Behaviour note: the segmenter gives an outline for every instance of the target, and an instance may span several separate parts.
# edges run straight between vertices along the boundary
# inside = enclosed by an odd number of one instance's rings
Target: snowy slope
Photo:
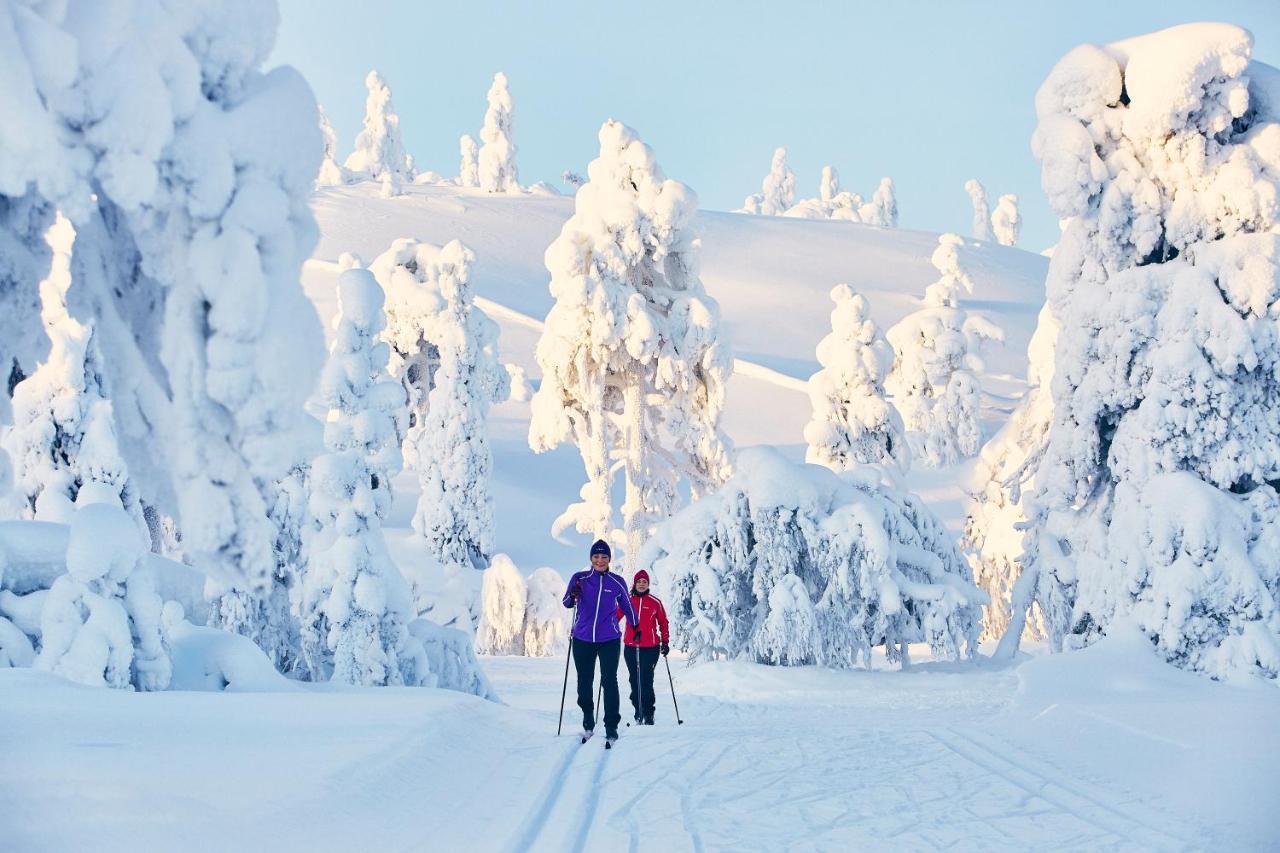
[[[882,332],[915,308],[915,300],[938,275],[929,261],[938,235],[853,224],[703,211],[696,220],[702,239],[702,279],[719,303],[738,361],[728,392],[724,426],[736,445],[773,444],[803,459],[803,427],[811,413],[804,382],[818,367],[813,349],[829,330],[830,288],[843,281],[867,296]],[[539,374],[533,355],[542,319],[552,304],[543,254],[573,210],[571,197],[491,195],[449,187],[410,186],[401,197],[382,199],[373,183],[319,190],[312,203],[323,235],[304,271],[304,286],[326,324],[336,309],[334,294],[338,256],[350,251],[367,263],[403,236],[440,244],[458,238],[476,253],[473,280],[478,304],[501,326],[501,360],[521,365],[535,382]],[[527,448],[528,404],[512,402],[496,407],[491,415],[498,544],[526,572],[542,564],[572,570],[581,560],[581,548],[562,545],[549,538],[550,523],[577,494],[582,475],[580,461],[571,446],[539,458]],[[978,288],[965,307],[1006,328],[1007,343],[989,352],[983,382],[987,435],[997,430],[1024,386],[1026,348],[1042,299],[1047,259],[1019,250],[969,242],[963,254]],[[955,530],[962,524],[961,471],[923,472],[912,483]],[[407,474],[396,482],[398,498],[391,525],[406,525],[416,500],[415,482]],[[405,536],[401,557],[413,559],[410,537]]]

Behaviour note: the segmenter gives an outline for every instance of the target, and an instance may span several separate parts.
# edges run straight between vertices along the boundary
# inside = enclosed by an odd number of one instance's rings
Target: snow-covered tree
[[[1082,44],[1058,62],[1036,95],[1038,126],[1032,142],[1050,204],[1069,223],[1051,262],[1046,291],[1058,326],[1048,442],[1034,472],[1034,495],[1023,495],[1028,520],[1022,573],[1013,589],[1013,619],[999,651],[1009,655],[1016,647],[1027,605],[1038,602],[1053,647],[1088,645],[1121,624],[1135,625],[1169,662],[1222,679],[1251,672],[1275,679],[1280,673],[1280,499],[1275,488],[1280,468],[1280,350],[1274,319],[1280,307],[1280,273],[1277,269],[1277,184],[1280,172],[1280,71],[1250,60],[1253,40],[1247,31],[1224,23],[1181,26],[1104,47]]]
[[[977,584],[988,593],[992,602],[984,608],[983,639],[1000,640],[1009,626],[1012,588],[1022,569],[1023,534],[1020,526],[1027,520],[1023,496],[1034,492],[1034,472],[1044,454],[1052,412],[1051,386],[1058,326],[1047,304],[1041,310],[1037,326],[1028,348],[1028,388],[1004,427],[983,447],[968,488],[969,497],[963,546],[972,563]],[[1045,637],[1043,615],[1034,603],[1023,629],[1023,637],[1037,641]]]
[[[898,225],[899,215],[894,184],[891,178],[883,176],[877,189],[873,195],[873,204],[876,208],[878,220],[875,224],[885,227],[896,228]]]
[[[1005,194],[1000,197],[996,208],[991,215],[992,230],[996,240],[1001,245],[1014,247],[1017,243],[1021,226],[1021,218],[1018,208],[1018,197],[1013,194]]]
[[[483,574],[480,615],[475,636],[475,648],[478,654],[499,655],[520,655],[524,653],[524,631],[527,591],[525,579],[507,555],[498,553]]]
[[[823,167],[820,181],[819,194],[819,200],[826,205],[832,204],[834,199],[840,192],[840,184],[838,171],[832,166],[828,165]]]
[[[415,659],[406,650],[410,616],[408,588],[386,551],[381,525],[391,504],[390,481],[400,467],[400,441],[403,429],[404,394],[401,385],[385,374],[389,347],[378,339],[384,325],[382,289],[369,271],[352,268],[339,276],[339,308],[330,357],[321,377],[320,396],[330,410],[323,439],[328,452],[313,462],[310,509],[320,525],[312,544],[301,599],[303,648],[313,679],[330,675],[334,681],[369,686],[418,682]]]
[[[512,140],[513,104],[505,74],[497,72],[487,95],[488,105],[480,135],[482,143],[479,153],[478,168],[479,186],[488,193],[520,191],[516,161],[516,146]]]
[[[566,649],[571,628],[572,611],[563,606],[562,599],[566,585],[563,577],[552,568],[543,567],[536,570],[525,579],[527,594],[524,618],[523,642],[524,654],[533,657],[557,655],[563,653]]]
[[[168,687],[172,671],[168,645],[161,626],[163,602],[155,590],[154,579],[145,565],[147,545],[120,503],[118,493],[108,484],[90,483],[80,491],[70,526],[66,558],[67,573],[56,580],[46,596],[41,618],[41,649],[34,666],[86,685],[145,690],[162,690]]]
[[[622,466],[627,481],[623,512],[627,553],[635,557],[650,525],[669,515],[675,504],[679,478],[686,477],[696,498],[724,481],[730,470],[728,446],[718,424],[733,360],[719,336],[718,305],[706,293],[697,274],[697,240],[690,228],[698,200],[690,187],[664,177],[651,150],[629,127],[611,119],[599,130],[600,156],[589,165],[589,180],[575,195],[575,211],[545,255],[554,302],[535,353],[544,377],[533,399],[529,441],[535,452],[547,451],[570,439],[579,449],[588,477],[577,502],[555,521],[554,535],[572,524],[581,532],[607,537],[612,527],[611,485],[615,471]]]
[[[277,13],[273,4],[238,3],[194,13],[184,5],[124,4],[105,16],[96,4],[25,4],[6,55],[5,126],[22,132],[0,134],[0,243],[25,272],[36,268],[28,257],[47,251],[32,244],[60,210],[78,230],[67,310],[92,330],[108,385],[119,447],[141,498],[180,523],[184,555],[218,587],[261,588],[274,567],[265,493],[288,468],[322,341],[315,313],[299,287],[299,270],[318,236],[308,203],[323,151],[315,102],[307,83],[292,69],[261,70],[272,49]],[[12,283],[34,296],[38,274]]]
[[[421,430],[415,431],[415,461],[422,490],[412,525],[426,538],[432,555],[443,563],[485,568],[494,544],[493,504],[489,488],[493,460],[488,441],[487,410],[495,395],[495,383],[508,383],[506,369],[497,367],[489,321],[482,316],[476,318],[470,290],[470,267],[476,256],[455,240],[439,251],[425,277],[437,285],[444,304],[434,319],[434,343],[440,357]]]
[[[404,182],[412,182],[414,174],[411,158],[406,154],[401,137],[400,119],[394,108],[391,90],[376,70],[371,70],[364,81],[368,90],[363,126],[355,141],[353,150],[344,163],[347,169],[368,179],[383,181],[385,177],[393,188]]]
[[[315,182],[317,187],[326,186],[343,185],[350,181],[351,176],[346,167],[337,162],[337,139],[336,134],[324,110],[320,106],[319,111],[319,124],[324,146],[324,153],[319,172]]]
[[[885,464],[901,469],[907,467],[909,456],[903,422],[895,408],[886,400],[883,382],[893,364],[893,352],[870,318],[868,302],[842,283],[830,291],[835,307],[831,314],[832,332],[823,338],[817,346],[817,358],[823,368],[809,378],[809,394],[814,413],[804,432],[808,447],[806,460],[840,471],[862,464]]]
[[[508,399],[511,390],[510,375],[500,361],[497,348],[498,326],[472,303],[469,288],[470,267],[475,256],[456,240],[443,247],[401,238],[369,266],[387,294],[385,341],[391,345],[390,373],[406,390],[409,408],[409,422],[403,447],[406,463],[418,473],[421,492],[413,524],[427,539],[434,557],[443,563],[483,567],[492,547],[492,508],[487,482],[491,460],[485,424],[488,405]]]
[[[881,481],[874,467],[838,475],[820,466],[790,463],[771,447],[742,450],[734,476],[721,488],[660,525],[641,558],[666,591],[674,638],[693,658],[745,658],[768,664],[819,664],[836,667],[869,666],[872,647],[883,645],[888,660],[907,662],[907,643],[928,642],[937,655],[954,659],[974,654],[985,595],[970,582],[970,570],[940,521],[915,498]]]
[[[149,546],[149,533],[143,510],[119,448],[105,370],[94,337],[93,323],[81,323],[68,312],[67,299],[72,283],[72,255],[76,234],[71,222],[59,215],[45,236],[53,255],[48,276],[40,282],[41,319],[50,344],[48,358],[13,389],[13,428],[6,432],[4,444],[16,467],[16,484],[26,517],[56,520],[66,517],[84,484],[94,482],[111,487]]]
[[[973,209],[972,228],[972,239],[983,242],[992,240],[990,224],[990,213],[986,190],[977,179],[969,179],[964,186],[971,199]]]
[[[479,172],[479,147],[475,139],[470,134],[465,134],[460,137],[459,147],[460,151],[459,186],[466,188],[480,187]]]
[[[774,152],[769,173],[762,182],[762,191],[746,198],[742,212],[766,215],[781,215],[793,206],[796,182],[796,175],[787,165],[785,148],[779,147]]]
[[[913,459],[928,467],[946,466],[977,453],[981,442],[980,389],[976,375],[983,368],[979,355],[982,340],[1003,340],[1003,331],[989,322],[958,307],[960,291],[973,291],[973,282],[962,265],[958,250],[965,242],[955,234],[943,234],[931,260],[941,277],[926,289],[922,308],[904,318],[886,333],[895,353],[895,364],[885,384],[904,421]]]

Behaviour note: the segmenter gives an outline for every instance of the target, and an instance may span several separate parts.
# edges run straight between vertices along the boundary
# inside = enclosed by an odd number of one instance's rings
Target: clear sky
[[[629,2],[409,2],[405,0],[281,0],[281,24],[274,61],[292,64],[305,73],[338,132],[340,156],[347,154],[363,117],[365,73],[375,67],[388,79],[408,150],[421,168],[456,176],[460,134],[478,135],[493,72],[508,74],[515,105],[515,138],[522,184],[544,179],[563,190],[558,177],[567,168],[581,173],[598,148],[595,132],[612,116],[634,127],[654,149],[666,174],[693,186],[705,208],[733,209],[760,186],[775,146],[785,146],[798,179],[798,198],[816,195],[822,165],[837,167],[843,186],[868,196],[884,174],[895,179],[903,227],[969,233],[971,208],[962,184],[973,176],[984,182],[992,202],[1006,191],[1019,195],[1024,219],[1021,247],[1036,251],[1057,241],[1057,222],[1044,200],[1029,142],[1034,126],[1033,94],[1055,61],[1076,43],[1107,42],[1184,22],[1216,20],[1242,24],[1255,34],[1255,58],[1280,66],[1280,0],[1144,0],[1061,0],[1057,2],[922,2],[838,3],[633,0]]]

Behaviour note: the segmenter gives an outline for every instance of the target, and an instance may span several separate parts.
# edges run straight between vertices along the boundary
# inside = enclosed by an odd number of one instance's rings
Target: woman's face
[[[649,587],[649,580],[645,578],[638,579],[635,584],[637,591],[642,593],[647,591]]]

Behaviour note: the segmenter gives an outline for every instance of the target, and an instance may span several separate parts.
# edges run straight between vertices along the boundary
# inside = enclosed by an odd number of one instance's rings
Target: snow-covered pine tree
[[[575,195],[575,212],[545,254],[554,302],[535,353],[544,377],[532,403],[529,444],[538,453],[572,440],[582,456],[587,476],[580,498],[555,521],[553,535],[570,526],[595,536],[609,536],[612,526],[611,484],[619,460],[625,473],[624,528],[629,556],[635,557],[650,525],[668,516],[674,507],[680,477],[688,479],[695,498],[722,483],[730,471],[729,449],[718,423],[733,359],[719,336],[718,305],[703,289],[697,270],[698,243],[690,226],[698,202],[690,187],[664,177],[651,150],[631,128],[611,119],[599,130],[600,156],[589,165],[589,180]]]
[[[309,201],[323,151],[315,101],[304,79],[289,68],[262,70],[273,44],[275,5],[244,3],[221,8],[218,14],[193,14],[184,6],[126,4],[105,17],[94,4],[25,6],[15,48],[7,53],[6,122],[23,133],[0,135],[0,244],[24,273],[6,281],[34,295],[38,268],[28,257],[59,209],[78,229],[68,312],[92,327],[112,396],[114,425],[130,477],[163,518],[180,518],[184,555],[220,589],[232,584],[256,588],[267,582],[274,564],[264,493],[286,471],[322,343],[318,322],[298,283],[299,270],[317,236]],[[74,49],[84,39],[92,39],[92,49]]]
[[[1277,180],[1280,164],[1280,71],[1251,60],[1252,38],[1246,30],[1226,24],[1186,25],[1106,46],[1081,45],[1058,62],[1036,95],[1038,126],[1032,143],[1051,205],[1069,223],[1051,262],[1047,297],[1060,326],[1055,348],[1051,422],[1045,454],[1035,470],[1022,573],[1013,590],[1013,619],[999,652],[1009,656],[1017,646],[1027,605],[1038,602],[1054,648],[1085,646],[1111,632],[1133,625],[1172,663],[1219,678],[1250,674],[1280,676],[1280,497],[1275,489],[1280,467],[1280,352],[1275,325],[1280,282],[1277,266]]]
[[[363,126],[355,141],[353,150],[345,162],[345,168],[367,179],[383,181],[384,177],[395,187],[404,182],[413,182],[414,172],[411,161],[404,149],[400,129],[400,119],[393,106],[391,89],[376,70],[371,70],[364,81],[368,91]]]
[[[16,486],[27,518],[61,520],[67,517],[83,485],[94,482],[111,487],[149,547],[151,541],[143,510],[117,440],[104,366],[94,338],[94,324],[80,322],[68,312],[67,299],[72,283],[72,256],[76,235],[73,225],[59,214],[45,236],[52,253],[49,275],[40,282],[41,318],[50,346],[47,358],[13,389],[13,427],[5,433],[6,450],[15,464]]]
[[[808,447],[805,461],[824,465],[838,472],[862,464],[885,464],[901,470],[909,465],[909,455],[902,418],[886,399],[883,382],[893,364],[893,352],[870,318],[868,302],[843,283],[830,291],[835,307],[831,313],[831,332],[817,345],[817,358],[823,368],[809,378],[809,394],[814,413],[804,432]]]
[[[512,139],[513,119],[513,104],[505,73],[499,72],[494,75],[493,82],[487,94],[488,105],[480,135],[482,143],[479,153],[478,166],[479,187],[487,192],[518,192],[520,188],[516,160],[516,147]]]
[[[492,563],[483,573],[480,614],[475,637],[476,653],[492,655],[524,655],[524,630],[527,592],[525,578],[506,554],[494,555]]]
[[[324,145],[324,154],[315,183],[317,187],[348,184],[351,176],[349,171],[336,160],[336,153],[337,141],[336,134],[323,108],[319,106],[319,124]]]
[[[459,186],[466,188],[480,187],[479,172],[479,148],[475,139],[470,134],[465,134],[460,137],[459,146],[460,153],[459,178]]]
[[[943,234],[931,260],[941,277],[926,289],[922,308],[904,318],[885,335],[895,351],[895,365],[885,383],[904,421],[913,459],[926,467],[942,467],[976,454],[981,443],[980,388],[975,374],[982,369],[979,354],[982,340],[1003,340],[1000,328],[959,308],[959,291],[973,292],[973,283],[960,262],[958,250],[964,241],[955,234]]]
[[[891,178],[883,176],[873,196],[873,202],[877,211],[877,224],[883,227],[896,228],[898,224],[899,215],[894,184]]]
[[[524,618],[523,643],[524,655],[534,657],[562,654],[566,649],[571,628],[572,610],[563,607],[562,600],[566,584],[564,578],[552,568],[543,567],[534,571],[525,579],[527,594]]]
[[[972,239],[979,241],[990,241],[992,237],[990,225],[990,211],[986,191],[982,184],[976,179],[970,179],[965,183],[964,188],[970,197],[973,209],[972,226]]]
[[[1004,194],[1000,198],[991,218],[993,232],[996,240],[1000,245],[1009,246],[1016,246],[1021,228],[1021,218],[1018,207],[1018,197],[1013,194]]]
[[[967,489],[969,496],[963,545],[973,567],[976,582],[991,597],[991,603],[984,607],[982,640],[999,640],[1009,626],[1012,589],[1022,569],[1023,535],[1020,527],[1026,520],[1024,496],[1034,492],[1034,473],[1044,454],[1052,413],[1051,385],[1054,367],[1054,348],[1059,331],[1048,304],[1041,309],[1037,326],[1028,347],[1028,388],[1004,427],[984,445]],[[1038,640],[1046,636],[1040,606],[1033,604],[1022,632],[1024,638]]]
[[[387,553],[381,527],[391,502],[390,481],[400,466],[400,441],[403,429],[404,396],[402,386],[385,374],[389,347],[378,339],[384,325],[382,290],[369,270],[351,269],[339,275],[339,307],[331,353],[320,380],[320,396],[330,410],[323,439],[328,452],[312,463],[310,508],[319,525],[311,546],[301,600],[303,650],[312,678],[369,686],[418,683],[415,658],[408,653],[409,593],[404,581]]]
[[[121,505],[117,491],[107,483],[88,483],[80,490],[71,519],[66,558],[66,573],[56,579],[46,598],[41,616],[41,649],[34,665],[85,685],[144,690],[163,690],[169,686],[172,669],[168,644],[161,627],[162,600],[156,592],[154,579],[145,564],[147,549],[144,539]]]
[[[385,340],[391,345],[390,374],[403,385],[408,399],[409,421],[403,446],[405,462],[418,473],[421,492],[413,526],[426,537],[433,556],[442,563],[483,568],[492,546],[492,505],[486,484],[491,460],[484,424],[488,405],[506,400],[511,391],[510,375],[500,361],[497,348],[498,328],[471,300],[468,283],[474,255],[456,240],[443,247],[401,238],[369,265],[387,295]]]
[[[928,641],[936,654],[954,659],[973,655],[980,626],[980,609],[987,597],[971,583],[969,569],[943,525],[914,496],[897,491],[871,467],[839,476],[821,466],[790,463],[771,447],[742,450],[735,473],[724,486],[661,524],[641,557],[665,591],[675,639],[693,658],[744,658],[770,664],[816,663],[834,667],[869,666],[872,647],[883,645],[888,660],[907,662],[907,644]]]
[[[825,205],[831,205],[834,199],[840,192],[839,172],[832,166],[828,165],[823,167],[821,175],[819,191],[819,200]]]
[[[434,319],[433,341],[440,357],[421,430],[417,430],[414,456],[422,489],[413,521],[414,528],[425,537],[432,555],[442,563],[482,568],[488,565],[494,542],[493,502],[488,489],[493,460],[488,441],[487,410],[496,395],[494,385],[508,382],[506,370],[498,366],[488,318],[476,317],[470,290],[470,267],[476,256],[455,240],[440,250],[426,276],[437,285],[444,304]]]
[[[796,175],[787,165],[785,148],[779,147],[774,152],[769,173],[762,182],[762,191],[747,197],[742,212],[766,215],[782,215],[793,206],[796,182]]]

